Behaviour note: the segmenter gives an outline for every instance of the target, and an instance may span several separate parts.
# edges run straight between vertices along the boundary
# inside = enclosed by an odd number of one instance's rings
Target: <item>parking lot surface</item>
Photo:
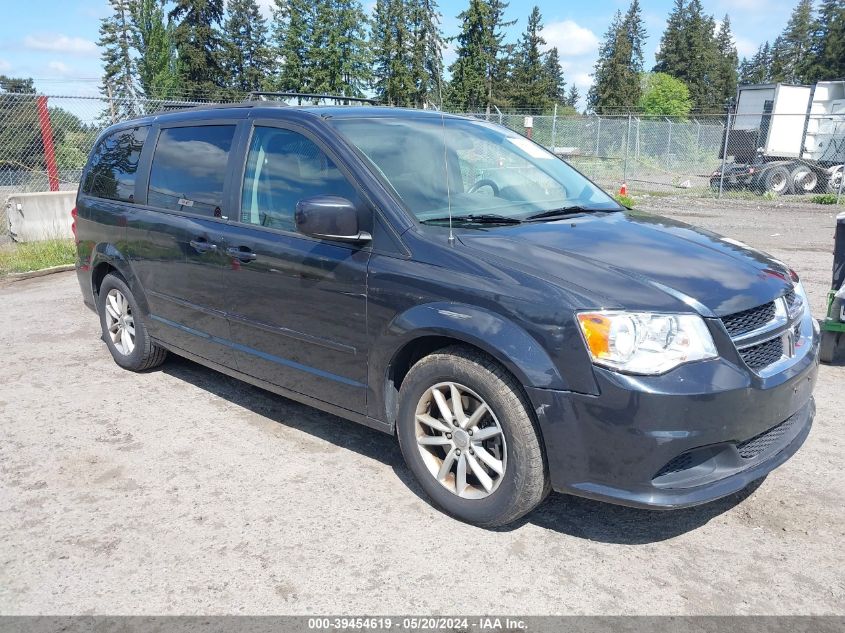
[[[136,375],[115,366],[100,339],[96,316],[83,306],[73,272],[1,285],[0,294],[0,614],[137,614],[310,613],[431,614],[840,614],[845,612],[845,468],[845,366],[821,366],[816,394],[817,418],[809,439],[797,455],[760,484],[707,506],[672,512],[635,510],[554,494],[538,510],[511,527],[492,532],[456,522],[430,506],[411,477],[392,438],[260,390],[173,356],[158,370]],[[820,317],[831,272],[834,209],[828,207],[648,198],[642,206],[723,233],[770,252],[795,267],[807,284],[815,315]]]

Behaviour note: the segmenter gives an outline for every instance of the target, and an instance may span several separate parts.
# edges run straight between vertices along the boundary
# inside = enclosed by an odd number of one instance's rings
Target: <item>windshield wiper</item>
[[[467,215],[455,215],[451,216],[452,222],[459,223],[492,224],[518,224],[523,222],[519,218],[504,216],[496,214],[469,214]],[[438,223],[449,222],[450,216],[444,216],[442,217],[430,218],[422,221],[422,223]]]
[[[549,210],[528,216],[523,220],[528,221],[534,221],[559,218],[578,213],[596,212],[613,211],[613,209],[591,208],[576,205]]]

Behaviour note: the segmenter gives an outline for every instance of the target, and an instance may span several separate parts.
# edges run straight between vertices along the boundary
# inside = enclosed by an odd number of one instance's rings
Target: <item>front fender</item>
[[[431,336],[447,337],[479,348],[497,360],[525,386],[562,390],[567,390],[567,385],[553,361],[538,342],[523,328],[502,316],[473,306],[444,302],[436,302],[413,307],[395,317],[374,342],[370,352],[369,376],[371,395],[379,399],[370,414],[390,420],[385,391],[392,362],[405,346],[422,337]]]

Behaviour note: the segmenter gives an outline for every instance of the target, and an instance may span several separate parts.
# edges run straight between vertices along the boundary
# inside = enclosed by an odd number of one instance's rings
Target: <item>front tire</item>
[[[487,356],[469,348],[457,346],[439,351],[424,358],[411,368],[400,388],[397,433],[401,449],[407,464],[434,504],[457,519],[484,527],[497,527],[514,521],[534,509],[549,492],[547,469],[540,434],[520,385],[511,374]]]
[[[143,371],[160,365],[165,359],[167,352],[152,341],[148,334],[144,318],[130,289],[122,278],[110,272],[103,280],[99,289],[97,305],[102,329],[102,337],[117,364],[126,369],[134,371]]]
[[[840,336],[841,333],[829,331],[822,331],[821,336],[819,356],[820,361],[826,363],[832,363],[835,358]]]

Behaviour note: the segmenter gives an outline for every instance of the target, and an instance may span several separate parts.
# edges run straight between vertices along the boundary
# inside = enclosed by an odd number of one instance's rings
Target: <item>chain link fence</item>
[[[629,191],[707,196],[720,196],[737,192],[750,196],[824,192],[841,195],[845,157],[845,113],[822,115],[724,114],[678,119],[634,115],[602,116],[554,115],[536,116],[496,112],[490,113],[463,113],[476,118],[488,120],[530,136],[562,157],[605,188],[615,192],[626,182]],[[87,157],[100,131],[110,124],[139,115],[194,106],[204,102],[0,93],[0,204],[12,193],[76,189]]]

